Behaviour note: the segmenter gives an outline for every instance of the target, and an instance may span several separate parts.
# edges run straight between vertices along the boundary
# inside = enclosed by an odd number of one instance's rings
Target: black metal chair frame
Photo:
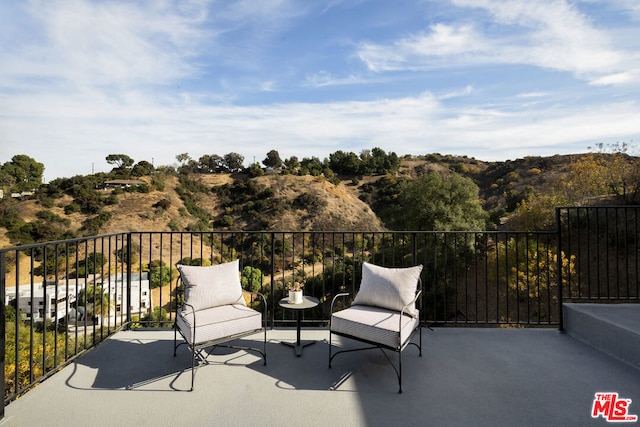
[[[196,338],[196,326],[195,316],[196,312],[190,304],[183,303],[182,308],[191,307],[190,313],[194,316],[193,321],[192,340],[193,344],[189,343],[177,324],[177,311],[173,327],[174,329],[174,357],[176,357],[178,347],[182,345],[187,345],[191,353],[191,370],[192,374],[191,379],[191,392],[194,388],[195,374],[196,369],[203,364],[208,364],[207,357],[202,355],[203,350],[210,347],[213,347],[210,353],[206,355],[211,354],[216,347],[228,348],[252,351],[260,354],[263,359],[263,365],[267,364],[267,314],[266,310],[267,306],[265,296],[259,292],[253,292],[243,291],[251,294],[253,297],[257,296],[261,297],[263,302],[262,325],[260,329],[251,330],[241,333],[199,343]],[[254,334],[261,331],[264,331],[263,349],[254,347],[223,344],[229,342]],[[184,340],[178,344],[177,339],[178,332]],[[196,364],[198,358],[200,362]],[[181,292],[185,292],[182,288]]]
[[[398,379],[399,393],[402,393],[402,352],[410,344],[416,346],[419,351],[419,357],[422,357],[422,323],[419,321],[404,344],[401,343],[402,316],[406,316],[405,312],[407,308],[418,301],[422,291],[418,290],[412,302],[404,306],[400,312],[400,316],[398,334],[398,346],[394,347],[340,332],[334,332],[330,326],[329,349],[329,368],[331,368],[333,359],[339,354],[344,353],[375,349],[380,349],[395,371]],[[340,350],[336,352],[332,352],[332,336],[334,334],[370,345],[370,347],[365,347],[352,349]],[[398,353],[398,357],[397,366],[394,362],[384,350],[386,349]],[[333,299],[331,305],[331,316],[334,312],[333,309],[336,300],[340,297],[345,297],[350,295],[350,293],[339,293]],[[412,342],[415,332],[419,332],[419,344]],[[390,312],[396,312],[393,310],[387,310]]]

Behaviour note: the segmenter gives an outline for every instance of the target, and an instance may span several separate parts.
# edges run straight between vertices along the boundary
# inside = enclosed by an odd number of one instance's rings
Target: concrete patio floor
[[[334,359],[333,368],[328,368],[328,329],[303,329],[301,338],[319,340],[297,357],[291,348],[278,344],[282,340],[295,341],[295,329],[268,330],[268,364],[264,367],[259,356],[239,350],[217,349],[208,359],[210,363],[197,371],[194,391],[190,393],[190,357],[184,345],[173,358],[173,332],[169,330],[145,330],[123,331],[7,406],[0,426],[164,426],[172,425],[231,426],[324,426],[328,425],[363,426],[584,426],[609,424],[601,417],[593,419],[591,413],[595,392],[617,392],[621,398],[630,399],[629,414],[640,415],[640,371],[554,329],[439,328],[423,330],[423,358],[412,345],[405,350],[403,361],[403,394],[398,394],[395,373],[379,350],[343,354]],[[342,345],[355,348],[357,344],[344,339]]]

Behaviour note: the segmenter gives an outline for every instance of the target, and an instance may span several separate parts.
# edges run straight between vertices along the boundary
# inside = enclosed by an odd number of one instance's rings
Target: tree
[[[15,155],[10,162],[6,162],[0,169],[0,184],[6,185],[10,185],[11,191],[19,192],[28,191],[32,191],[36,189],[42,184],[42,180],[44,169],[44,165],[38,162],[29,156],[21,154],[22,155]]]
[[[453,172],[443,173],[431,171],[424,174],[415,180],[407,180],[399,183],[399,191],[390,221],[395,229],[416,230],[461,231],[484,230],[486,226],[487,214],[483,209],[478,196],[478,188],[471,180]]]
[[[51,241],[61,239],[69,238],[73,237],[73,233],[69,230],[70,220],[59,216],[47,210],[43,210],[36,214],[37,219],[28,223],[22,222],[14,222],[15,218],[10,219],[10,224],[14,224],[12,228],[8,230],[8,236],[13,239],[18,240],[23,244],[34,242]],[[7,213],[12,216],[11,211]]]
[[[86,264],[87,274],[97,274],[102,272],[102,269],[105,264],[107,260],[101,252],[92,252],[87,255],[85,262]]]
[[[231,152],[223,156],[223,162],[229,172],[238,172],[242,170],[243,166],[244,158],[241,154]]]
[[[176,160],[181,164],[185,163],[186,162],[191,159],[191,158],[188,153],[182,153],[177,155],[176,156]]]
[[[392,152],[387,154],[381,148],[375,147],[369,152],[367,156],[364,156],[364,151],[361,155],[364,165],[365,170],[369,173],[375,173],[380,174],[389,173],[393,173],[397,171],[400,165],[400,161],[396,153]]]
[[[301,160],[300,166],[300,172],[299,170],[300,175],[306,175],[308,174],[313,176],[317,176],[321,175],[324,169],[324,166],[320,159],[316,157],[306,158],[306,157]]]
[[[264,280],[264,276],[260,269],[253,267],[249,266],[245,266],[241,274],[241,281],[243,289],[249,290],[253,292],[259,291],[262,285]]]
[[[202,173],[215,173],[220,172],[223,166],[223,158],[216,154],[211,155],[204,155],[200,157],[198,161],[199,163],[199,171]]]
[[[109,314],[111,302],[108,293],[99,285],[88,285],[80,291],[78,295],[78,305],[87,307],[92,314],[104,316]]]
[[[355,175],[359,174],[362,168],[362,161],[355,153],[351,152],[347,153],[340,150],[330,154],[328,165],[331,170],[338,174],[345,175]]]
[[[131,167],[134,163],[133,159],[127,155],[123,154],[109,154],[106,158],[107,163],[115,165],[116,169],[122,169]]]
[[[267,156],[262,162],[266,167],[276,169],[281,168],[283,163],[279,155],[278,151],[274,150],[270,150],[267,154]]]
[[[83,213],[90,214],[97,214],[101,210],[105,203],[101,193],[100,193],[92,187],[87,186],[84,184],[75,184],[70,191],[74,197],[74,201],[79,205]]]
[[[560,192],[553,191],[548,194],[544,194],[534,191],[525,199],[518,203],[505,228],[514,230],[525,231],[554,230],[556,226],[555,213],[555,208],[559,206],[567,205],[570,201]]]
[[[150,275],[150,287],[155,288],[163,286],[169,283],[171,279],[171,271],[170,267],[166,266],[156,266],[151,268]]]
[[[519,293],[520,297],[538,298],[546,292],[550,284],[554,284],[559,282],[557,255],[557,249],[554,245],[542,244],[534,239],[526,239],[510,238],[503,241],[497,241],[494,250],[490,250],[488,254],[491,264],[497,264],[510,267],[506,269],[489,269],[488,274],[492,281],[507,283],[510,288]],[[566,255],[563,250],[560,254],[563,286],[568,286],[569,277],[577,275],[575,266],[576,260],[575,255]]]
[[[129,246],[125,243],[120,249],[116,249],[114,252],[119,262],[127,263],[129,256]],[[131,258],[132,266],[139,262],[140,247],[138,243],[132,241],[131,248]]]
[[[575,196],[575,202],[586,203],[590,198],[603,195],[614,195],[624,204],[633,202],[640,191],[640,161],[635,157],[628,155],[629,147],[625,142],[607,145],[597,144],[599,151],[595,153],[590,153],[581,157],[571,164],[569,177],[566,183],[568,191]]]
[[[16,181],[15,177],[11,176],[10,174],[6,172],[2,166],[0,166],[0,189],[6,188],[10,188],[14,185]]]
[[[284,160],[284,165],[286,170],[290,173],[292,173],[296,171],[300,164],[299,159],[295,156],[293,156],[289,158]]]
[[[251,177],[256,177],[264,175],[264,171],[260,166],[258,162],[256,162],[251,164],[248,168],[248,172]]]
[[[155,169],[153,165],[147,161],[143,160],[142,160],[135,165],[132,170],[132,175],[137,176],[142,176],[151,175],[154,171]]]

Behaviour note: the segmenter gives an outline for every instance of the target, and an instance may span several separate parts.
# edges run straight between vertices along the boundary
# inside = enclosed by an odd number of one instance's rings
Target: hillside
[[[348,181],[335,185],[321,178],[309,176],[291,176],[270,175],[250,179],[246,176],[226,174],[191,175],[193,180],[211,191],[198,192],[196,196],[199,206],[212,218],[219,218],[230,210],[220,200],[224,198],[214,191],[225,186],[231,186],[230,203],[241,202],[240,198],[247,195],[234,194],[234,188],[243,183],[250,182],[262,190],[270,189],[268,200],[252,197],[240,205],[235,207],[233,223],[220,229],[321,230],[356,230],[369,231],[384,230],[383,225],[368,205],[359,199],[357,190],[349,187]],[[100,234],[134,231],[180,231],[192,229],[199,219],[189,212],[178,190],[180,185],[176,176],[169,176],[164,179],[162,191],[150,186],[149,192],[124,191],[117,194],[117,203],[106,205],[101,210],[112,215],[99,229]],[[55,199],[53,206],[46,207],[36,198],[16,202],[13,208],[26,223],[37,221],[39,212],[46,210],[68,221],[67,229],[80,234],[84,224],[94,215],[79,212],[65,213],[65,207],[72,203],[73,197],[66,195]],[[264,227],[257,227],[248,206],[261,204],[268,207],[261,212]],[[0,245],[4,247],[12,245],[4,228],[0,227]],[[103,197],[108,197],[114,190],[98,190]],[[148,177],[143,177],[144,182],[152,182]],[[276,209],[271,205],[284,206]]]
[[[328,180],[322,176],[271,174],[251,178],[246,174],[225,174],[191,174],[187,178],[174,175],[157,175],[140,177],[147,185],[143,192],[130,189],[89,190],[89,194],[76,195],[75,199],[66,191],[49,189],[49,194],[19,201],[3,201],[5,215],[10,212],[28,223],[37,221],[43,210],[56,215],[40,222],[48,223],[46,229],[68,230],[71,235],[101,234],[132,231],[174,231],[214,229],[245,230],[298,230],[333,231],[350,230],[369,231],[384,230],[385,226],[368,202],[367,185],[378,182],[383,176],[344,177]],[[532,189],[544,192],[563,179],[576,156],[531,157],[505,162],[485,162],[467,157],[433,155],[403,158],[394,179],[413,179],[427,170],[449,169],[473,180],[479,186],[479,196],[486,211],[504,212],[511,204],[510,209]],[[92,197],[108,201],[99,207],[100,216],[77,206],[79,198],[89,205]],[[0,229],[0,244],[4,247],[18,243],[8,239],[5,227]]]

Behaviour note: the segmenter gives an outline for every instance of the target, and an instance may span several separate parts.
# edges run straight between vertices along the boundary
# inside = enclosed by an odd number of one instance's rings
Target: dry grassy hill
[[[188,177],[201,188],[192,197],[207,218],[209,227],[225,215],[232,217],[232,223],[222,227],[219,223],[213,227],[236,230],[260,229],[281,230],[358,230],[365,231],[384,230],[384,225],[369,205],[361,200],[363,185],[377,181],[381,176],[345,177],[337,185],[321,177],[272,174],[251,178],[244,174],[196,174]],[[487,210],[499,210],[505,207],[507,198],[533,188],[543,192],[565,177],[569,165],[577,156],[532,157],[504,162],[485,162],[466,157],[433,155],[403,159],[396,177],[411,179],[428,170],[450,169],[473,180],[479,187],[479,196]],[[153,177],[141,177],[149,186],[149,192],[116,192],[115,203],[104,206],[102,210],[111,214],[110,219],[99,226],[99,234],[133,231],[154,231],[189,230],[199,220],[188,207],[180,190],[181,184],[178,176],[164,176],[161,186],[155,185]],[[35,221],[38,211],[47,210],[69,221],[68,229],[81,236],[83,227],[91,216],[77,211],[65,214],[65,208],[74,201],[70,195],[61,195],[46,207],[36,199],[18,201],[14,207],[25,222]],[[7,238],[5,229],[0,227],[0,246],[9,246],[13,243]],[[113,190],[98,190],[105,199],[114,194]],[[216,189],[226,188],[226,197],[222,197]],[[254,195],[245,195],[247,186],[254,190]],[[268,194],[261,199],[258,194]]]

